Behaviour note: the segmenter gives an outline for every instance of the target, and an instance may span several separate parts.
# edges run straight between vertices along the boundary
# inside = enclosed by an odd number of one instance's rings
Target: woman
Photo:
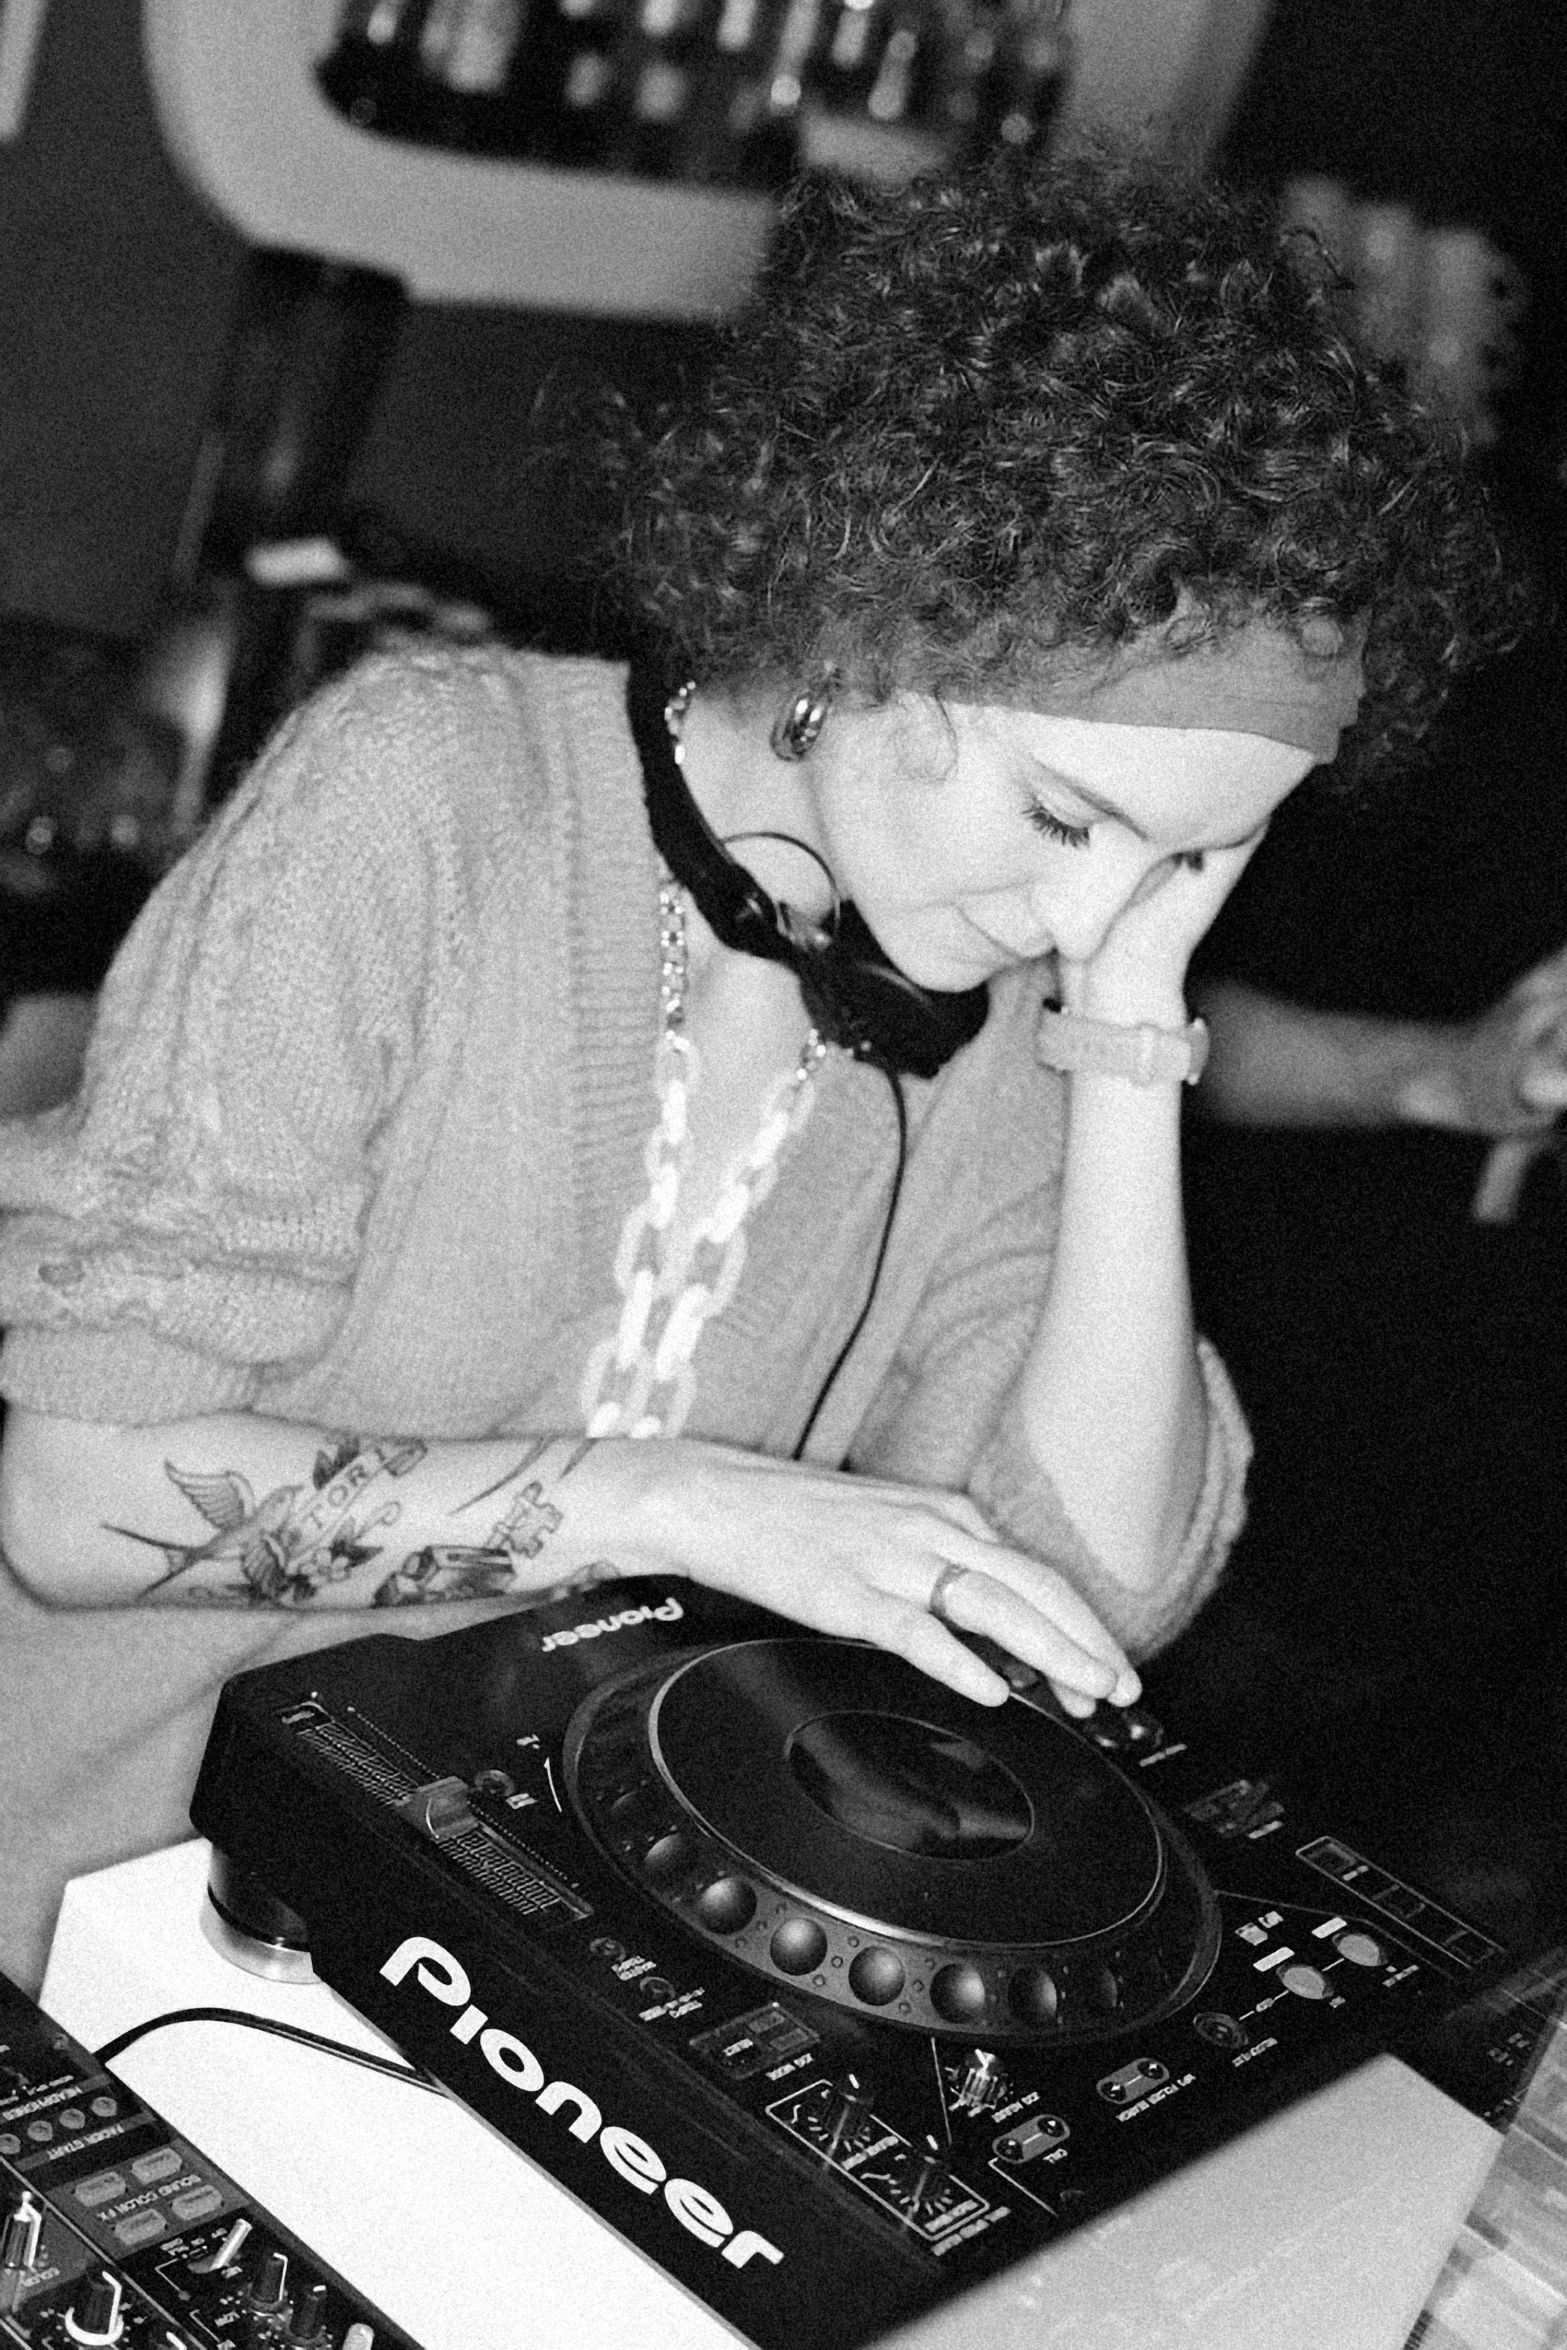
[[[1132,167],[1092,160],[877,194],[802,188],[759,296],[667,430],[623,447],[626,579],[657,668],[529,655],[420,655],[361,668],[298,714],[141,919],[107,987],[80,1103],[5,1138],[3,1534],[18,1625],[87,1624],[134,1764],[94,1783],[152,1785],[166,1835],[218,1681],[242,1662],[347,1634],[350,1610],[440,1599],[506,1606],[603,1572],[684,1574],[893,1651],[985,1704],[1007,1683],[960,1635],[983,1636],[1042,1670],[1074,1713],[1137,1693],[1132,1657],[1167,1641],[1209,1590],[1240,1519],[1247,1439],[1222,1369],[1191,1331],[1178,1186],[1179,1099],[1204,1045],[1183,1004],[1185,963],[1284,796],[1336,749],[1366,690],[1369,734],[1411,729],[1421,695],[1465,649],[1494,559],[1485,527],[1434,433],[1335,333],[1325,272],[1229,200]],[[146,1641],[165,1711],[150,1746],[114,1656]],[[464,1620],[449,1607],[414,1610],[424,1631]]]

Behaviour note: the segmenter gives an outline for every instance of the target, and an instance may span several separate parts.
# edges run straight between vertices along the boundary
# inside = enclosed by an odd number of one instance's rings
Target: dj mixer
[[[39,2350],[387,2350],[417,2350],[417,2345],[334,2272],[4,1977],[0,1977],[0,2343]]]
[[[1054,2240],[1327,2079],[1481,1995],[1507,1964],[1496,1942],[1320,1824],[1291,1820],[1265,1783],[1204,1758],[1140,1707],[1068,1718],[1036,1675],[1004,1659],[1014,1694],[999,1710],[975,1706],[882,1651],[817,1635],[694,1586],[643,1579],[430,1641],[375,1636],[242,1676],[224,1692],[192,1810],[215,1849],[215,1929],[262,1969],[310,1968],[410,2057],[763,2350],[830,2350],[873,2339]]]

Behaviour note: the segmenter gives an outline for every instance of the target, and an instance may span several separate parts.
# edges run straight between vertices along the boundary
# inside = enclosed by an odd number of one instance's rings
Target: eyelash
[[[1089,845],[1090,830],[1089,826],[1072,826],[1056,816],[1039,800],[1031,799],[1028,810],[1028,820],[1035,829],[1047,838],[1069,847],[1080,848]]]
[[[1070,825],[1058,817],[1041,802],[1035,799],[1029,803],[1028,818],[1032,826],[1047,838],[1069,847],[1082,848],[1089,844],[1091,827]],[[1176,852],[1171,861],[1177,867],[1201,873],[1205,866],[1205,851]]]

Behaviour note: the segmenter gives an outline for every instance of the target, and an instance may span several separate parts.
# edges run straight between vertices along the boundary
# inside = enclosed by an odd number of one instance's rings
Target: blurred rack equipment
[[[772,189],[800,165],[894,183],[923,168],[965,162],[999,144],[1026,150],[1045,138],[1063,91],[1070,62],[1065,0],[344,0],[334,44],[317,68],[321,88],[351,125],[388,138],[450,151],[717,187]]]

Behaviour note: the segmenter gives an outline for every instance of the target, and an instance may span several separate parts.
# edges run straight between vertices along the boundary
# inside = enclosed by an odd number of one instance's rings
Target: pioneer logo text
[[[682,1620],[684,1612],[679,1600],[671,1597],[657,1604],[632,1607],[598,1619],[584,1621],[546,1636],[540,1643],[540,1653],[546,1653],[557,1648],[600,1637],[648,1622],[674,1623]]]
[[[585,2145],[596,2141],[601,2154],[625,2185],[646,2197],[661,2191],[663,2202],[676,2223],[736,2269],[757,2258],[776,2264],[784,2257],[778,2248],[752,2229],[737,2229],[721,2202],[699,2183],[670,2175],[661,2155],[643,2137],[616,2123],[606,2123],[594,2098],[564,2079],[548,2080],[536,2053],[513,2033],[491,2022],[486,2012],[472,2002],[469,1976],[458,1960],[435,1940],[413,1935],[402,1941],[378,1971],[389,1984],[402,1985],[411,1972],[417,1985],[432,1998],[457,2011],[449,2028],[451,2037],[472,2048],[500,2079],[550,2116],[565,2114],[568,2134]]]

